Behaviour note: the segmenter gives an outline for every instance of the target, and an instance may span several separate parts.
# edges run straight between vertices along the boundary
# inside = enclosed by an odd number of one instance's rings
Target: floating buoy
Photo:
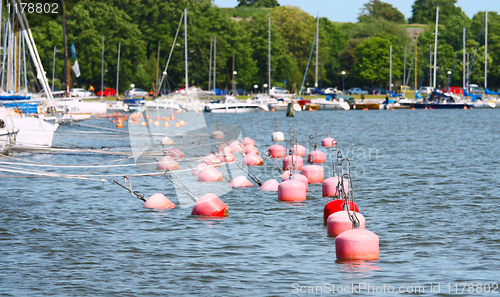
[[[196,176],[199,175],[200,171],[201,171],[205,168],[209,166],[206,163],[202,163],[200,164],[193,169],[192,175]]]
[[[182,120],[178,123],[182,126],[185,126],[187,123],[184,121]]]
[[[245,144],[244,150],[245,154],[252,153],[258,154],[259,152],[259,150],[252,144],[247,144],[246,146]]]
[[[249,187],[253,187],[254,185],[244,176],[238,176],[231,181],[230,186],[233,188]]]
[[[170,119],[166,117],[162,117],[161,120],[163,121],[167,121]]]
[[[234,149],[226,143],[221,143],[223,144],[219,145],[218,150],[219,153],[229,154],[233,154],[234,153]]]
[[[174,140],[168,137],[164,137],[161,142],[162,145],[172,145],[174,144]]]
[[[327,203],[324,208],[324,223],[326,226],[328,217],[332,214],[343,210],[344,200],[345,199],[336,199]],[[350,209],[352,211],[360,212],[357,204],[352,202],[353,201],[349,201]]]
[[[148,119],[148,123],[153,123],[153,120],[152,119]]]
[[[288,180],[281,183],[278,187],[278,199],[282,201],[291,202],[304,201],[307,199],[306,195],[306,187],[303,182],[294,179],[292,180]]]
[[[146,114],[145,117],[145,119],[149,119],[150,118],[148,114]]]
[[[259,191],[274,191],[274,192],[278,191],[279,183],[279,182],[274,179],[270,179],[262,184],[262,185],[259,189]]]
[[[169,121],[165,121],[163,125],[165,127],[169,127],[170,126],[168,122]]]
[[[323,182],[322,187],[323,197],[334,197],[339,196],[339,191],[337,190],[337,186],[339,183],[339,177],[330,177]],[[344,183],[344,190],[347,195],[349,192],[349,181],[345,180]]]
[[[349,230],[353,228],[353,223],[349,217],[347,210],[341,210],[343,211],[336,212],[330,215],[327,220],[327,232],[328,236],[338,236],[343,232]],[[360,228],[365,229],[365,219],[360,213],[356,213],[356,217],[359,219]]]
[[[308,162],[320,164],[322,164],[326,162],[326,155],[325,153],[321,151],[315,150],[308,154]]]
[[[154,124],[154,126],[160,126],[160,125],[159,121],[155,121]]]
[[[220,165],[221,161],[218,157],[213,154],[208,154],[203,158],[203,162],[207,164],[208,165]]]
[[[304,146],[300,145],[296,144],[298,145],[294,145],[295,156],[296,155],[301,156],[305,156],[306,154],[306,150]]]
[[[177,121],[174,125],[175,128],[177,128],[181,127],[181,124],[178,122]]]
[[[118,122],[114,119],[111,121],[114,123]]]
[[[322,146],[325,147],[335,147],[337,144],[336,140],[333,138],[329,137],[322,139]]]
[[[426,110],[429,108],[427,107],[423,108]]]
[[[255,145],[257,143],[254,140],[248,137],[245,137],[242,142],[244,146],[249,145],[247,144],[251,144]]]
[[[117,128],[124,128],[124,125],[120,122],[119,121],[116,125]]]
[[[415,110],[415,107],[410,108],[413,110]]]
[[[283,160],[283,170],[287,170],[292,169],[292,158],[293,160],[294,166],[296,170],[301,170],[303,166],[303,160],[300,156],[294,155],[295,156],[290,155],[288,156],[286,156]]]
[[[322,166],[318,165],[305,165],[301,170],[301,174],[305,176],[308,180],[308,183],[313,183],[311,184],[318,183],[322,183],[324,180],[324,169]]]
[[[147,199],[143,206],[143,208],[154,209],[171,209],[176,207],[175,204],[170,201],[167,197],[160,193],[156,193]]]
[[[224,217],[228,217],[228,209],[227,205],[222,202],[215,194],[210,193],[201,197],[195,204],[192,211],[191,215],[201,216]]]
[[[299,173],[295,173],[291,176],[293,176],[293,180],[297,180],[301,182],[305,185],[306,188],[306,192],[308,192],[308,186],[309,182],[307,178],[303,175]],[[281,175],[282,181],[290,180],[290,175],[288,171]]]
[[[199,173],[197,180],[199,182],[209,182],[222,181],[223,177],[221,173],[216,169],[212,167],[207,167],[202,170]]]
[[[170,149],[165,152],[165,156],[169,156],[175,159],[180,159],[185,158],[185,154],[180,150],[176,148],[171,148],[173,149]]]
[[[158,115],[157,114],[156,121],[160,121],[161,117]]]
[[[244,147],[239,141],[235,140],[231,140],[230,142],[229,140],[229,144],[233,149],[235,151],[240,152],[244,150]]]
[[[223,139],[224,137],[224,133],[222,131],[216,130],[218,131],[214,131],[212,134],[212,137],[216,139]]]
[[[233,162],[237,159],[236,158],[233,154],[225,153],[219,153],[218,158],[221,162]]]
[[[172,113],[171,112],[170,119],[172,121],[176,119],[174,114]]]
[[[335,244],[337,260],[366,260],[373,261],[379,259],[379,237],[374,233],[365,229],[356,228],[345,231],[335,239]]]
[[[285,139],[283,132],[274,132],[272,135],[272,141],[275,142],[283,142]]]
[[[268,151],[270,155],[274,158],[284,158],[286,155],[286,149],[284,146],[277,144],[275,144],[270,147]]]
[[[271,111],[274,112],[276,111],[275,108],[272,108]]]
[[[199,112],[199,110],[197,108],[194,112],[196,113],[194,114],[198,114]]]
[[[168,156],[163,156],[158,162],[156,168],[156,170],[162,170],[162,171],[179,169],[179,165],[177,161],[175,161],[172,157]]]
[[[263,157],[261,157],[255,153],[249,153],[244,157],[243,162],[244,164],[248,166],[257,166],[265,164],[262,158]]]
[[[466,110],[467,110],[467,106],[464,106],[463,109]]]
[[[142,123],[141,121],[141,126],[148,126],[148,123],[143,121]]]

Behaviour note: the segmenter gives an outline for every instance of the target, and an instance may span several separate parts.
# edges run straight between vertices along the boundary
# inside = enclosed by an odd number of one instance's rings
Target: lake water
[[[430,296],[466,296],[500,292],[499,284],[500,216],[499,158],[500,148],[500,117],[497,110],[470,110],[406,110],[297,112],[295,118],[286,118],[284,112],[218,115],[218,123],[238,125],[244,135],[253,138],[262,153],[269,147],[276,117],[281,131],[285,132],[297,122],[297,140],[305,146],[314,126],[319,128],[320,139],[326,136],[326,119],[330,120],[332,137],[336,138],[345,156],[351,159],[355,199],[366,219],[366,228],[380,236],[380,257],[378,261],[349,264],[336,262],[334,239],[326,236],[326,228],[323,224],[323,207],[330,200],[321,196],[321,185],[310,185],[307,202],[292,204],[278,201],[276,193],[257,192],[257,187],[233,190],[219,197],[229,206],[229,217],[218,219],[190,217],[191,208],[178,208],[162,212],[143,209],[142,202],[108,180],[104,185],[97,181],[56,178],[12,178],[3,173],[0,179],[0,296],[178,296],[182,295],[217,296],[278,296],[329,293],[335,284],[335,292],[354,290],[362,295],[390,295],[391,291],[420,292]],[[113,133],[107,137],[73,133],[84,130],[96,131],[87,126],[73,127],[61,126],[56,135],[59,145],[79,144],[96,148],[112,146],[121,151],[130,150],[130,140]],[[113,155],[105,156],[88,153],[62,154],[22,154],[14,155],[25,163],[84,164],[112,161],[124,157]],[[132,178],[133,189],[146,195],[162,192],[176,203],[175,192],[164,176]],[[43,168],[24,165],[28,169],[53,172],[100,174],[93,168]],[[104,173],[129,174],[144,172],[137,168],[116,167]],[[107,120],[93,120],[84,123],[110,128],[115,126]],[[262,179],[272,178],[270,167],[257,169]],[[208,114],[206,122],[215,123],[214,115]]]

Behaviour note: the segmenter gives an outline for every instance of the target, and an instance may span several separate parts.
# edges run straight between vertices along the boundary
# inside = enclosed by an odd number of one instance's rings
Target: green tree
[[[406,20],[404,16],[399,10],[388,3],[383,2],[379,0],[370,0],[370,2],[364,4],[360,14],[358,17],[358,22],[370,22],[374,18],[381,18],[391,22],[400,23],[406,23]]]
[[[436,15],[436,9],[438,5],[440,9],[439,16],[439,23],[443,24],[448,22],[448,19],[452,16],[458,15],[463,13],[461,9],[455,5],[457,2],[457,0],[415,0],[415,1],[412,7],[412,16],[409,20],[409,23],[415,23],[426,24],[435,23]]]
[[[239,0],[238,8],[239,7],[245,6],[260,7],[264,7],[271,8],[280,6],[280,5],[277,0]]]

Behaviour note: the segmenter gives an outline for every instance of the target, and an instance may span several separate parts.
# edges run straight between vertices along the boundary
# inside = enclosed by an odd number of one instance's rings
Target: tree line
[[[271,16],[272,85],[290,88],[295,84],[300,87],[308,62],[316,30],[316,18],[295,6],[280,6],[277,0],[240,0],[239,7],[232,9],[218,8],[209,0],[80,0],[66,11],[67,47],[74,43],[81,74],[77,79],[71,72],[72,87],[88,88],[91,84],[99,91],[101,83],[101,62],[102,40],[104,35],[104,87],[116,87],[118,45],[121,41],[120,66],[120,91],[122,92],[132,84],[147,90],[151,89],[157,80],[157,67],[161,76],[169,55],[183,9],[188,9],[188,39],[189,85],[208,89],[211,36],[217,36],[217,88],[232,89],[233,62],[235,66],[237,88],[252,90],[255,83],[260,87],[268,81],[268,17]],[[412,18],[405,20],[404,15],[391,5],[378,0],[369,0],[360,10],[357,23],[338,23],[321,16],[319,20],[319,70],[318,79],[320,87],[342,87],[342,71],[345,71],[345,87],[389,87],[389,49],[392,44],[393,80],[394,85],[403,85],[404,55],[405,44],[407,50],[406,69],[410,86],[415,87],[415,56],[417,61],[417,85],[429,85],[429,47],[434,44],[434,26],[436,11],[436,0],[414,0]],[[462,86],[462,31],[466,27],[466,50],[475,61],[470,77],[470,83],[484,84],[484,12],[479,12],[469,19],[454,0],[440,0],[437,82],[440,87],[448,86],[448,71],[453,71],[452,86]],[[31,28],[42,60],[50,79],[54,46],[61,51],[56,56],[55,86],[61,90],[64,86],[63,29],[60,17]],[[488,86],[492,89],[500,88],[500,69],[493,66],[500,63],[500,16],[495,12],[489,12],[488,43]],[[184,30],[182,24],[167,73],[166,88],[175,89],[184,85]],[[407,32],[408,27],[424,28],[418,39],[411,39]],[[314,58],[306,78],[306,84],[314,86]],[[416,22],[423,25],[408,25]]]

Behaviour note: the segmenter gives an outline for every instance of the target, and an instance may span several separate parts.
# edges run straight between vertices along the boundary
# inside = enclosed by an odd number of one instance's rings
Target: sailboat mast
[[[187,97],[187,93],[189,85],[188,80],[188,54],[187,31],[187,9],[184,9],[184,16],[185,42],[185,87],[186,99]]]
[[[70,74],[69,69],[69,65],[67,47],[67,34],[66,30],[65,11],[64,0],[61,0],[62,14],[63,34],[64,50],[65,64],[64,68],[64,72],[66,79],[67,88],[66,89],[66,96],[70,97],[70,85],[69,78]]]
[[[318,88],[318,62],[319,44],[319,11],[318,13],[317,19],[316,42],[316,63],[315,80],[315,87]],[[317,92],[315,92],[317,99]]]
[[[467,28],[463,27],[463,89],[466,89],[466,53],[466,29]]]
[[[487,54],[488,44],[488,11],[486,11],[485,18],[485,90],[487,87],[487,68],[488,58]]]
[[[407,46],[405,43],[404,59],[404,70],[403,77],[404,75],[403,80],[403,85],[406,85],[406,69],[407,59],[406,61],[407,55]],[[405,91],[406,93],[406,89],[405,87]]]
[[[392,91],[392,43],[390,46],[390,77],[389,86],[389,90]]]
[[[418,50],[418,36],[417,34],[415,45],[415,74],[414,81],[415,79],[414,87],[416,92],[418,88],[417,83],[417,73],[418,65],[417,61],[418,55],[417,56]]]
[[[434,69],[433,76],[434,74],[433,81],[433,87],[435,90],[436,86],[436,80],[437,62],[437,47],[438,29],[439,11],[439,6],[437,6],[436,15],[436,20],[435,35],[435,39],[434,58]]]
[[[213,82],[214,96],[214,100],[216,95],[216,93],[215,95],[216,83],[216,43],[216,36],[214,36],[214,58],[213,75]]]
[[[208,91],[210,90],[211,84],[211,80],[212,72],[211,74],[212,68],[211,70],[212,66],[213,46],[213,37],[211,37],[210,42],[210,50],[209,67],[209,72]]]
[[[271,86],[271,16],[269,16],[269,20],[268,37],[268,77],[268,89],[270,92]]]
[[[121,44],[121,40],[118,45],[118,50],[117,67],[117,74],[116,91],[116,95],[118,98],[119,94],[119,75],[120,59]]]
[[[105,40],[103,35],[102,40],[102,55],[101,72],[101,93],[100,98],[102,99],[104,91],[103,85],[104,69],[104,40]]]

